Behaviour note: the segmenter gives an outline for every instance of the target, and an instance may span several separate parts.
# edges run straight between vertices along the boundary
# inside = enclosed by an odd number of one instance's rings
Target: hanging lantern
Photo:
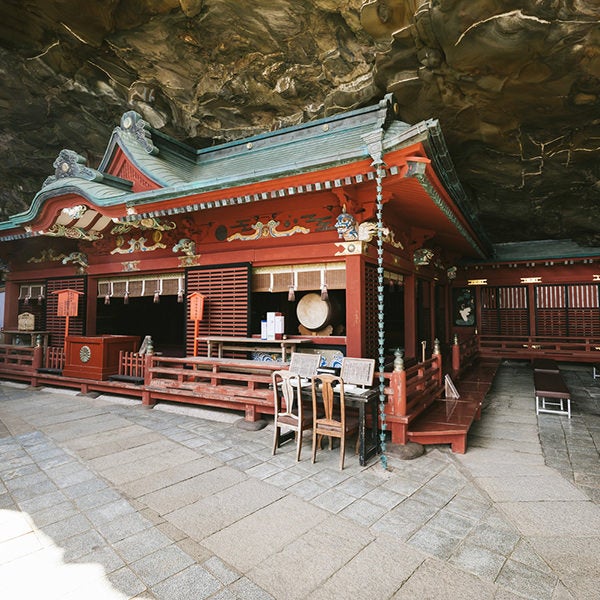
[[[155,303],[159,303],[160,301],[160,292],[157,288],[154,293],[153,302]]]
[[[127,290],[126,289],[123,300],[124,304],[129,304],[129,291]]]
[[[184,294],[183,283],[181,278],[179,278],[178,281],[179,286],[178,284],[177,302],[179,303],[183,303],[184,299]]]
[[[327,286],[325,285],[323,285],[321,289],[321,300],[323,301],[327,301],[328,299],[328,293]]]
[[[109,305],[110,303],[110,295],[108,294],[106,294],[104,299],[104,303],[105,305]]]
[[[27,305],[29,304],[30,298],[32,296],[28,295],[26,296],[25,296],[24,300],[24,304]]]

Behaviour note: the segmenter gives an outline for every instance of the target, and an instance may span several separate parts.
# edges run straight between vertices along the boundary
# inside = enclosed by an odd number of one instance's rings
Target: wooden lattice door
[[[222,265],[189,269],[186,273],[186,297],[193,292],[198,292],[205,296],[203,315],[199,325],[198,332],[200,336],[216,335],[245,337],[249,335],[250,303],[250,286],[251,268],[248,263],[233,265]],[[194,348],[194,322],[189,319],[186,310],[186,353],[192,356]],[[199,344],[198,349],[199,355],[206,354],[206,344]]]
[[[65,329],[65,317],[61,317],[57,315],[58,303],[58,296],[55,292],[62,290],[71,289],[82,293],[79,297],[78,316],[69,318],[69,335],[85,335],[86,307],[86,283],[85,278],[81,277],[68,278],[51,279],[46,282],[46,306],[45,317],[46,329],[49,333],[50,345],[61,347],[64,345]]]

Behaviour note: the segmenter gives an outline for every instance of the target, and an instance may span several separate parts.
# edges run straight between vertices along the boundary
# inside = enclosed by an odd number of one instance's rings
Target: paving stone
[[[136,597],[144,592],[148,588],[130,568],[126,566],[107,574],[107,578],[114,588],[120,592],[131,598]],[[145,598],[150,598],[146,594]]]
[[[308,597],[311,591],[319,588],[341,568],[355,557],[359,552],[372,543],[373,537],[367,529],[359,525],[349,523],[339,516],[331,515],[278,551],[267,556],[247,573],[252,580],[260,582],[261,586],[275,598],[300,599]],[[345,597],[343,590],[338,590],[338,597]]]
[[[114,520],[96,525],[97,531],[111,543],[115,543],[152,526],[152,523],[135,512],[133,512]]]
[[[88,519],[95,525],[99,525],[104,523],[111,522],[124,516],[130,515],[136,512],[129,502],[121,498],[119,498],[110,502],[85,510],[85,513]]]
[[[491,600],[495,598],[496,586],[464,571],[453,568],[441,561],[432,559],[428,559],[419,567],[411,575],[395,594],[390,597],[394,600],[412,600],[416,599],[429,600],[447,599],[474,600]]]
[[[338,513],[355,501],[354,497],[337,490],[337,488],[327,490],[312,500],[313,504],[334,513]]]
[[[232,569],[219,558],[213,556],[205,561],[201,566],[205,569],[219,581],[223,585],[229,585],[240,578],[240,574]]]
[[[320,495],[326,491],[326,487],[310,479],[303,479],[289,488],[288,491],[306,500],[310,500]]]
[[[363,498],[356,500],[340,512],[341,516],[345,517],[365,526],[369,526],[376,522],[387,512],[385,508],[369,502]]]
[[[148,528],[119,541],[114,543],[114,548],[124,560],[128,563],[134,562],[154,552],[159,549],[170,545],[173,543],[170,538],[155,528]]]
[[[193,503],[247,479],[246,475],[228,466],[222,466],[165,487],[142,497],[143,503],[152,508],[162,515],[172,512],[182,507]]]
[[[252,479],[247,479],[202,499],[197,502],[184,506],[166,515],[169,522],[183,530],[192,538],[199,541],[241,520],[257,511],[274,503],[284,497],[285,493],[277,487]]]
[[[595,504],[589,501],[571,502],[549,501],[533,503],[523,502],[504,503],[499,506],[512,522],[516,524],[522,534],[528,536],[553,536],[557,535],[574,536],[583,536],[588,535],[590,531],[600,531],[600,512]]]
[[[327,512],[303,502],[293,496],[287,496],[253,513],[205,539],[203,544],[216,554],[222,556],[229,556],[228,561],[233,567],[241,572],[245,572],[272,554],[280,551],[287,545],[326,518]],[[295,519],[290,519],[291,514],[295,515]],[[237,542],[243,539],[243,545]]]
[[[129,565],[132,571],[147,585],[151,587],[184,570],[195,563],[192,558],[176,546],[172,545],[167,547],[159,549],[153,553]]]
[[[510,559],[506,562],[496,580],[498,584],[510,589],[523,596],[535,600],[542,598],[551,598],[555,587],[557,583],[557,578],[553,575],[547,573],[543,573]]]
[[[471,573],[492,582],[495,580],[506,560],[505,556],[490,551],[480,547],[467,544],[463,544],[451,555],[450,562]]]
[[[413,535],[408,539],[408,543],[412,546],[428,554],[445,559],[449,558],[455,551],[462,539],[426,525],[422,527]]]
[[[136,480],[129,482],[120,484],[119,488],[129,496],[136,498],[184,481],[193,477],[207,472],[222,466],[222,462],[212,457],[199,457],[194,460],[181,463],[170,467],[162,471],[156,472]]]
[[[211,595],[221,588],[221,583],[200,565],[192,565],[181,572],[152,587],[151,590],[158,600],[200,600],[213,596]]]

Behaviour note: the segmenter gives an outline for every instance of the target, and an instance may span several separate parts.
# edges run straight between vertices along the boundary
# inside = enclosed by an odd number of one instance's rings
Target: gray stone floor
[[[600,458],[600,381],[591,379],[591,368],[569,368],[564,372],[574,397],[574,418],[535,413],[531,370],[522,364],[503,365],[486,400],[482,419],[473,426],[466,455],[453,455],[446,446],[430,447],[422,457],[404,462],[389,454],[387,471],[376,461],[363,468],[349,449],[344,471],[338,471],[338,449],[319,451],[315,465],[310,463],[310,440],[306,438],[302,461],[295,463],[292,443],[271,456],[272,426],[257,432],[236,428],[237,414],[164,404],[147,411],[134,401],[104,395],[94,399],[55,389],[30,390],[18,384],[0,383],[0,595],[8,600],[59,599],[291,599],[351,598],[396,599],[597,599],[600,595]]]

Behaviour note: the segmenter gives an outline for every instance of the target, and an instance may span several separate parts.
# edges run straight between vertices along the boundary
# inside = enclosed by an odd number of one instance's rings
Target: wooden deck
[[[407,437],[411,441],[427,445],[432,444],[450,444],[453,452],[460,453],[465,453],[467,448],[467,436],[472,423],[480,418],[483,401],[492,384],[501,360],[493,360],[481,359],[463,373],[461,379],[455,382],[455,386],[459,393],[459,399],[438,399],[417,419],[409,425]]]

